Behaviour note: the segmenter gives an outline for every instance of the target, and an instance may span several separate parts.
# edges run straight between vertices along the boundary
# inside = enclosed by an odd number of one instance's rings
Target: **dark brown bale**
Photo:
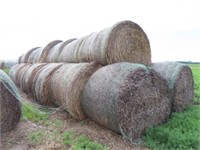
[[[17,86],[19,86],[19,79],[18,81],[19,77],[19,72],[23,67],[27,65],[26,63],[20,63],[22,64],[17,64],[11,67],[9,71],[9,75],[10,77]]]
[[[89,62],[94,60],[99,62],[104,65],[119,62],[127,62],[142,63],[148,65],[151,63],[151,53],[149,41],[147,36],[140,26],[134,22],[128,21],[123,21],[116,24],[109,28],[103,30],[98,33],[93,33],[89,35],[76,40],[64,47],[59,57],[59,62],[70,62],[74,63],[83,62]]]
[[[62,63],[51,63],[42,67],[35,75],[32,82],[32,93],[39,103],[43,105],[49,106],[53,106],[54,104],[53,105],[54,100],[53,100],[50,92],[50,88],[49,81],[52,75],[57,69],[63,65]]]
[[[82,109],[86,116],[106,127],[116,132],[124,135],[128,139],[132,141],[136,139],[141,137],[141,135],[144,131],[147,128],[161,123],[167,119],[170,113],[170,107],[169,100],[168,89],[166,81],[161,78],[155,71],[150,70],[143,65],[139,64],[128,63],[124,62],[125,63],[117,63],[103,67],[96,71],[91,77],[87,83],[82,93],[81,102]]]
[[[22,89],[25,93],[30,94],[32,94],[32,88],[33,80],[36,74],[42,67],[46,65],[46,63],[37,63],[32,65],[28,68],[27,69],[27,70],[24,75],[23,78],[21,85],[22,85]]]
[[[47,57],[49,52],[53,47],[59,43],[63,42],[60,40],[55,40],[53,41],[52,41],[45,46],[44,49],[43,49],[38,62],[43,63],[47,62]]]
[[[18,123],[20,119],[21,112],[20,107],[20,103],[19,101],[20,97],[16,87],[12,81],[8,76],[9,75],[5,74],[1,69],[0,72],[0,135],[1,137],[1,133],[7,132],[14,129]]]
[[[51,78],[50,82],[51,88],[51,92],[53,95],[54,99],[54,103],[59,106],[61,106],[67,111],[75,118],[80,120],[85,119],[85,117],[82,111],[80,104],[80,99],[81,93],[85,85],[89,78],[95,70],[96,71],[100,66],[100,65],[94,62],[90,62],[92,63],[80,63],[74,64],[72,63],[66,64],[61,67],[55,72]]]
[[[39,59],[42,52],[43,48],[39,47],[37,48],[33,51],[32,52],[29,56],[27,60],[27,62],[32,64],[35,63],[39,62]]]
[[[167,80],[171,95],[171,99],[172,111],[174,112],[178,112],[183,111],[186,106],[186,105],[190,105],[193,104],[194,89],[193,84],[194,84],[192,72],[189,66],[187,66],[187,65],[175,62],[162,62],[160,63],[156,63],[152,64],[152,69],[153,69],[160,74],[163,78]]]
[[[58,59],[59,55],[64,47],[68,44],[75,40],[75,38],[71,39],[70,39],[64,42],[61,42],[55,45],[49,52],[47,56],[47,62],[59,62]]]

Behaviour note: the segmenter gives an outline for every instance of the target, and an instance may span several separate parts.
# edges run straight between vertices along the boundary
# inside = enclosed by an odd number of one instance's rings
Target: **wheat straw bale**
[[[151,63],[151,53],[149,41],[147,36],[140,26],[134,22],[128,21],[123,21],[116,24],[109,28],[107,28],[97,33],[93,33],[89,35],[76,40],[65,46],[62,51],[59,57],[59,62],[69,62],[74,63],[85,62],[89,62],[94,60],[99,62],[104,65],[124,61],[128,62],[141,63],[148,65]]]
[[[20,119],[21,112],[20,107],[20,103],[19,101],[20,97],[16,87],[12,80],[8,77],[8,75],[1,70],[0,71],[0,137],[2,132],[3,133],[10,131],[14,129],[18,123]]]
[[[49,81],[53,73],[54,72],[60,67],[64,64],[60,63],[51,63],[42,67],[35,75],[33,79],[32,86],[32,93],[33,95],[37,100],[40,104],[48,106],[53,106],[53,102],[52,97],[50,92]]]
[[[171,99],[172,111],[174,112],[178,112],[183,111],[186,106],[186,105],[190,105],[193,104],[194,89],[193,85],[194,83],[191,69],[190,68],[190,67],[184,64],[179,63],[175,62],[159,62],[161,63],[156,63],[152,64],[152,69],[153,69],[160,74],[163,78],[167,80],[171,95]]]
[[[159,124],[166,120],[168,118],[170,111],[169,97],[168,93],[168,89],[166,81],[159,76],[155,71],[149,69],[143,65],[124,62],[125,63],[117,63],[103,67],[96,71],[91,77],[87,83],[82,93],[81,101],[81,105],[84,113],[88,117],[111,130],[123,134],[127,138],[132,141],[136,139],[140,138],[145,129],[151,126]]]
[[[45,46],[44,49],[43,49],[38,62],[43,63],[47,62],[47,57],[49,52],[53,47],[59,43],[63,42],[60,40],[55,40],[53,41],[52,41]]]
[[[75,118],[80,120],[85,119],[85,117],[82,111],[80,104],[80,99],[81,93],[85,85],[89,78],[95,70],[96,71],[100,66],[100,65],[94,62],[90,62],[92,63],[72,63],[66,64],[59,68],[53,75],[50,81],[51,88],[51,92],[53,95],[54,99],[54,103],[59,106],[61,106],[67,111]]]
[[[46,61],[50,63],[51,61],[51,63],[54,62],[59,62],[58,59],[59,56],[63,48],[68,44],[75,40],[75,38],[71,39],[70,39],[64,42],[61,42],[55,45],[49,52],[47,56],[47,57]]]
[[[36,74],[40,69],[46,65],[46,63],[35,63],[37,64],[33,64],[28,68],[27,69],[27,70],[24,75],[23,78],[22,82],[21,80],[22,84],[21,82],[22,86],[22,89],[25,93],[30,94],[32,94],[32,88],[33,80]]]
[[[19,72],[23,67],[27,65],[26,63],[19,63],[21,64],[17,64],[11,67],[8,74],[9,74],[10,77],[14,83],[18,86],[19,86]]]
[[[33,52],[39,48],[41,47],[37,47],[30,49],[25,55],[24,62],[22,63],[28,63],[28,59],[32,52]]]

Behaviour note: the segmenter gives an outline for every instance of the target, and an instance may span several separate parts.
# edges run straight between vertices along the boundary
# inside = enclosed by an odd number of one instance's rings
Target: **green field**
[[[143,137],[144,142],[144,146],[150,148],[150,149],[165,150],[199,150],[200,148],[200,95],[200,64],[190,64],[189,66],[191,67],[194,79],[194,99],[195,105],[187,108],[184,112],[178,113],[172,113],[167,123],[154,127],[147,129],[144,138]]]

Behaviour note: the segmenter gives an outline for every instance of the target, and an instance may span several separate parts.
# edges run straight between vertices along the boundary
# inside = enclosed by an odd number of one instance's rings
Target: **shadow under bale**
[[[71,39],[70,39],[64,42],[61,42],[55,45],[49,52],[47,56],[47,57],[46,61],[48,62],[52,62],[50,63],[55,62],[59,62],[58,59],[59,56],[63,48],[68,44],[75,40],[75,38]]]
[[[122,134],[131,141],[134,141],[140,137],[146,128],[156,125],[161,123],[167,119],[170,113],[170,105],[169,100],[168,89],[166,81],[159,76],[155,71],[149,69],[143,65],[139,64],[128,63],[124,62],[125,63],[118,63],[106,66],[101,68],[94,73],[89,80],[86,85],[82,93],[81,102],[81,106],[86,116],[106,127],[111,130]]]
[[[19,103],[20,97],[18,91],[15,85],[11,79],[9,78],[7,74],[5,74],[1,69],[0,71],[0,135],[1,137],[1,133],[7,132],[14,129],[18,123],[20,119],[21,112],[20,107],[20,101]]]
[[[109,28],[107,28],[97,33],[93,33],[87,36],[77,39],[65,46],[59,56],[59,62],[66,62],[73,63],[86,62],[97,61],[103,65],[124,61],[129,62],[140,63],[148,65],[151,63],[151,55],[150,44],[147,36],[140,26],[134,22],[128,21],[123,21],[116,24]]]
[[[56,71],[51,78],[50,82],[51,92],[53,94],[54,102],[56,105],[61,106],[72,116],[75,118],[80,120],[85,119],[85,117],[83,113],[80,105],[80,101],[81,93],[85,85],[90,77],[93,73],[93,72],[97,70],[100,66],[99,64],[95,62],[90,62],[92,63],[75,63],[77,64],[71,63],[65,64]]]
[[[175,62],[163,62],[159,63],[155,63],[150,67],[160,74],[163,78],[167,80],[170,91],[171,97],[172,112],[178,112],[183,111],[186,106],[186,105],[190,105],[193,104],[194,89],[193,84],[194,84],[192,72],[189,66],[187,66],[187,65]]]
[[[46,106],[54,106],[54,100],[51,98],[54,98],[50,95],[52,95],[50,92],[50,84],[49,86],[50,79],[53,73],[54,72],[60,67],[64,64],[61,63],[51,63],[42,67],[35,75],[32,81],[32,93],[34,97],[35,97],[38,102],[39,103]]]

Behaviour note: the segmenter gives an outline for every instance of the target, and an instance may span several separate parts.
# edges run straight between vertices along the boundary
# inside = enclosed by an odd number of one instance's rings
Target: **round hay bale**
[[[19,101],[20,97],[17,89],[15,85],[12,81],[8,76],[8,75],[1,70],[0,71],[0,134],[3,133],[7,132],[14,129],[18,123],[20,119],[21,112],[20,107],[20,103]]]
[[[28,63],[28,59],[32,52],[41,47],[36,47],[31,49],[25,54],[24,58],[24,62],[22,63]]]
[[[60,53],[65,46],[75,40],[75,38],[71,39],[70,39],[64,42],[61,42],[54,46],[49,52],[47,56],[47,62],[59,62],[58,59]]]
[[[39,60],[41,53],[43,49],[44,48],[39,47],[37,48],[33,51],[32,52],[29,56],[27,60],[27,62],[33,64],[33,63],[37,63]]]
[[[23,67],[27,65],[26,63],[20,63],[22,64],[17,64],[11,67],[8,74],[9,74],[10,77],[17,86],[19,86],[19,79],[18,75],[19,77],[19,72]]]
[[[103,30],[98,33],[93,33],[89,35],[76,40],[65,46],[62,51],[59,57],[60,62],[70,62],[74,63],[83,62],[97,61],[104,65],[119,62],[129,62],[140,63],[148,65],[152,64],[151,63],[151,55],[150,44],[147,36],[140,26],[134,22],[128,21],[123,21],[116,24],[109,28]]]
[[[27,70],[24,75],[23,77],[22,84],[22,89],[25,93],[30,94],[32,94],[32,88],[33,80],[36,74],[42,67],[46,65],[46,63],[37,63],[32,65],[28,68],[27,69]]]
[[[129,140],[133,141],[140,137],[144,130],[149,127],[155,125],[159,124],[167,119],[170,113],[170,107],[169,100],[168,89],[166,81],[159,76],[155,71],[149,69],[143,65],[139,64],[128,63],[117,63],[103,67],[96,71],[91,77],[87,83],[82,93],[81,102],[82,109],[86,116],[106,127],[109,129],[122,134]]]
[[[193,84],[194,84],[192,72],[189,66],[187,66],[187,65],[175,62],[163,62],[159,63],[156,63],[152,64],[152,69],[153,69],[160,74],[163,78],[167,80],[170,91],[171,97],[172,112],[178,112],[183,111],[186,106],[186,105],[190,105],[193,104],[194,89]]]
[[[20,63],[24,63],[25,61],[25,54],[26,56],[25,52],[24,54],[20,56],[19,64]]]
[[[49,81],[53,73],[54,72],[60,67],[64,64],[60,63],[51,63],[42,67],[35,75],[32,82],[32,92],[33,96],[37,99],[38,103],[43,104],[41,105],[52,106],[54,105],[53,102],[52,97],[50,91]]]
[[[21,59],[23,55],[21,55],[18,59],[18,63],[21,63]]]
[[[95,70],[96,71],[100,66],[100,65],[94,62],[90,62],[92,63],[80,63],[74,64],[72,63],[66,64],[59,68],[53,75],[50,81],[51,92],[54,98],[54,103],[59,106],[61,106],[67,111],[75,118],[80,120],[85,119],[85,117],[82,111],[80,104],[80,99],[81,93],[85,85],[89,78]]]
[[[40,63],[47,62],[47,57],[49,52],[53,47],[59,43],[63,42],[60,40],[55,40],[53,41],[52,41],[46,45],[47,46],[43,48],[45,49],[43,49],[41,54],[39,60]]]
[[[25,86],[24,88],[25,77],[26,73],[32,65],[33,64],[26,64],[23,68],[22,67],[18,73],[19,86],[24,92],[25,90],[24,91]]]

